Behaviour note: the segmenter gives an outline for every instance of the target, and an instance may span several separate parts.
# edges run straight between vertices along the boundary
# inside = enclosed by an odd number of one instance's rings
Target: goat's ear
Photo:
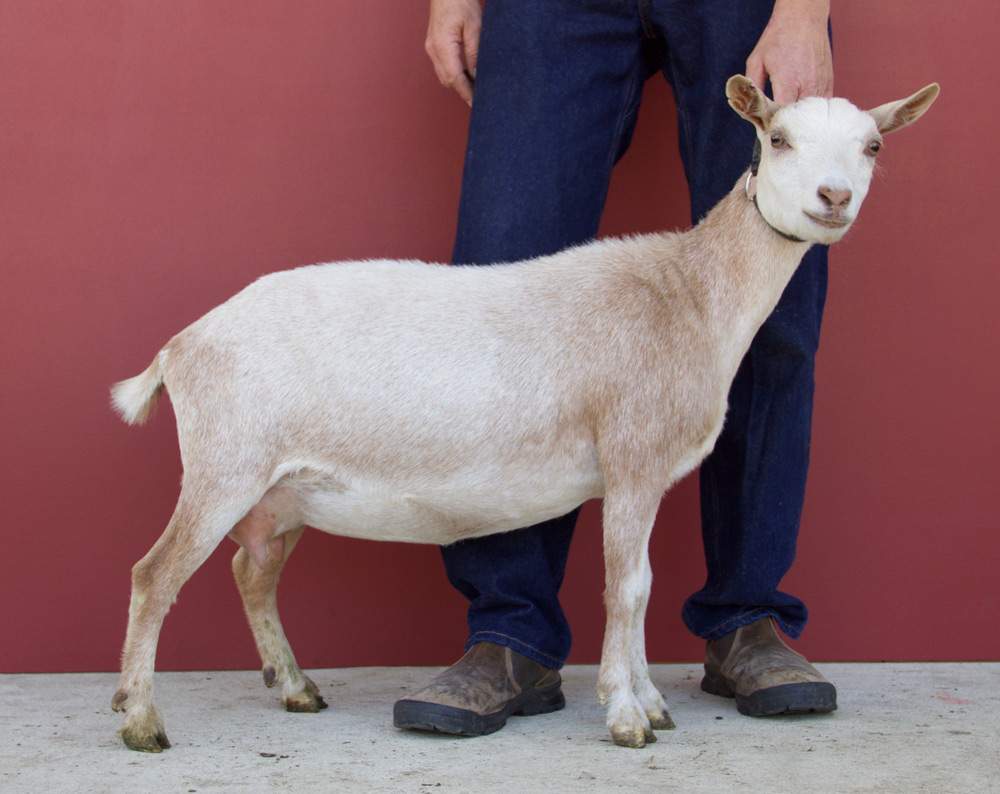
[[[735,75],[728,80],[726,86],[726,93],[730,106],[741,116],[751,122],[763,132],[767,129],[771,118],[779,106],[765,96],[754,84],[750,79],[742,75]]]
[[[894,131],[914,122],[927,110],[937,97],[940,89],[938,83],[932,83],[906,99],[885,104],[868,111],[875,119],[879,131],[883,134]]]

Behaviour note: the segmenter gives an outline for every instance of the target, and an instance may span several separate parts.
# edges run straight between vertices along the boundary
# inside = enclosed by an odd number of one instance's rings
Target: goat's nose
[[[821,186],[818,190],[818,194],[821,200],[830,207],[837,208],[845,207],[850,202],[852,195],[851,190],[839,190],[825,186]]]

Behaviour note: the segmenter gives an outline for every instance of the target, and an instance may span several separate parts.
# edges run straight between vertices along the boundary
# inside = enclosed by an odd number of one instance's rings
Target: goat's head
[[[805,98],[793,104],[781,106],[771,101],[744,76],[734,76],[726,84],[727,97],[734,110],[756,126],[761,152],[757,173],[748,183],[748,195],[755,198],[761,214],[770,225],[786,235],[810,242],[829,244],[841,238],[854,220],[867,193],[883,135],[912,123],[928,109],[939,92],[938,84],[931,84],[909,98],[885,104],[869,111],[862,111],[844,99]]]

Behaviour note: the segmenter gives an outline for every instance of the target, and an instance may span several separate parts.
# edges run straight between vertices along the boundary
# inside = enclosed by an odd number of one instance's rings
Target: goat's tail
[[[141,424],[146,421],[156,404],[158,398],[164,387],[163,373],[159,354],[144,372],[137,376],[115,384],[111,389],[112,406],[125,422],[132,424]]]

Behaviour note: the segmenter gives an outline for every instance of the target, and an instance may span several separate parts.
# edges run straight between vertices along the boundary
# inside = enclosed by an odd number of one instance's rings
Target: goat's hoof
[[[676,726],[668,711],[664,709],[661,713],[647,715],[649,718],[652,729],[657,730],[674,730]]]
[[[151,731],[144,731],[136,729],[123,728],[120,733],[125,744],[128,748],[137,751],[152,753],[160,753],[165,749],[169,749],[171,745],[163,729]]]
[[[643,726],[639,726],[632,728],[611,728],[613,742],[619,746],[641,749],[648,744],[656,742],[657,738],[651,730],[646,730]]]
[[[316,713],[323,709],[328,708],[328,705],[321,696],[315,693],[310,693],[304,692],[299,695],[285,699],[284,706],[288,712],[299,713]]]
[[[311,679],[303,675],[305,685],[302,691],[296,694],[282,698],[287,711],[298,713],[316,713],[329,706],[320,695],[318,688]]]
[[[135,716],[138,707],[126,716],[126,723],[119,732],[126,746],[133,750],[158,753],[164,749],[169,748],[170,744],[162,727],[162,723],[155,715],[147,721]],[[128,712],[129,692],[125,689],[120,689],[115,692],[111,702],[112,710],[116,712]]]
[[[119,689],[112,699],[113,710],[126,712],[124,723],[119,732],[125,745],[132,750],[155,753],[172,747],[165,733],[162,715],[154,705],[139,702],[129,703],[127,690]]]

